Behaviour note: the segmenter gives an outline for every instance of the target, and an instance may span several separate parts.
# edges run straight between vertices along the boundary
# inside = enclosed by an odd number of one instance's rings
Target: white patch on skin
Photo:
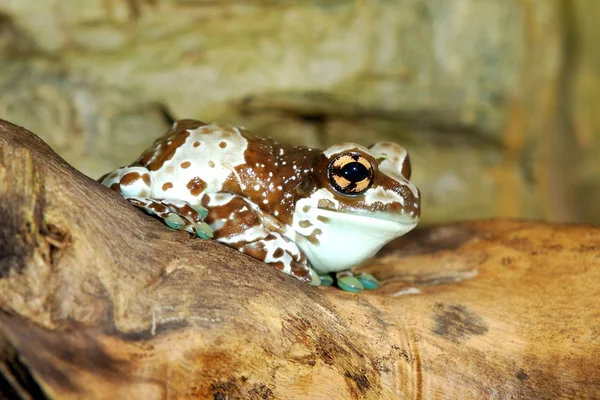
[[[272,233],[278,238],[276,240],[262,241],[267,252],[264,261],[266,263],[282,262],[284,266],[283,272],[289,274],[291,271],[291,263],[300,259],[300,252],[296,244],[288,240],[286,240],[280,235],[276,233]],[[282,256],[278,258],[274,257],[274,253],[280,247],[284,252]]]
[[[228,204],[235,196],[231,194],[225,193],[213,193],[211,194],[210,195],[210,199],[207,205],[209,207],[213,207],[222,206]]]
[[[379,164],[379,169],[389,175],[396,176],[402,176],[402,166],[408,155],[407,149],[393,142],[377,142],[370,148],[370,152],[377,158],[381,156],[387,157]]]
[[[211,229],[215,232],[223,228],[225,224],[226,220],[220,219],[216,220],[210,224]]]
[[[118,169],[110,174],[103,180],[102,184],[109,187],[114,183],[119,182],[124,175],[131,173],[136,173],[141,176],[127,185],[120,185],[120,190],[123,197],[127,198],[136,197],[149,198],[153,185],[151,172],[144,167],[135,166],[133,167],[126,167]],[[151,184],[147,185],[142,178],[143,174],[148,174],[151,179]],[[114,178],[110,178],[116,171],[118,177]],[[147,196],[141,196],[142,192],[146,192]]]
[[[377,202],[379,202],[383,204],[398,203],[404,206],[405,204],[405,199],[396,192],[391,190],[387,190],[380,186],[376,188],[372,188],[368,189],[365,193],[365,201],[367,205],[371,205]]]
[[[330,147],[322,153],[328,158],[336,154],[346,151],[350,150],[355,149],[359,150],[368,154],[372,153],[365,147],[355,143],[344,142],[344,143],[337,144]]]
[[[261,225],[257,225],[259,226],[254,226],[237,235],[226,237],[219,238],[218,241],[226,244],[230,244],[240,242],[254,242],[258,240],[263,239],[268,236],[270,232],[266,228]]]
[[[200,177],[206,185],[203,193],[215,193],[221,191],[227,178],[233,172],[222,164],[235,167],[245,163],[244,153],[248,146],[248,142],[235,127],[231,128],[214,124],[188,130],[190,134],[182,145],[177,148],[171,160],[166,161],[158,171],[151,171],[154,182],[151,198],[159,199],[164,198],[162,188],[163,183],[170,182],[174,185],[169,191],[169,198],[175,198],[186,201],[193,205],[199,204],[199,196],[192,195],[186,185],[195,177]],[[166,172],[169,166],[177,167],[186,160],[207,160],[214,161],[215,167],[210,167],[207,162],[196,163],[189,168],[185,169],[178,168],[172,173]],[[193,143],[202,141],[202,146],[194,147]],[[225,141],[228,145],[224,148],[220,148],[220,143]],[[230,133],[228,137],[224,138],[224,132]],[[208,134],[199,132],[211,130]]]
[[[322,188],[315,192],[307,198],[299,200],[296,209],[300,206],[300,203],[302,203],[302,207],[306,205],[313,207],[317,207],[320,200],[327,200],[331,201],[334,205],[337,210],[341,204],[339,202],[329,190]]]

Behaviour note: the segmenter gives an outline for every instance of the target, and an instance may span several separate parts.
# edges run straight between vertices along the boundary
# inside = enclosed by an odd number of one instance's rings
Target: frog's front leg
[[[119,168],[111,173],[106,175],[99,179],[102,184],[119,193],[133,205],[163,219],[168,226],[174,229],[185,230],[207,240],[213,236],[212,229],[203,221],[209,211],[201,205],[191,205],[184,201],[173,199],[155,199],[151,197],[153,185],[152,175],[145,167],[137,166]]]
[[[218,241],[225,244],[268,264],[291,276],[315,286],[321,285],[318,274],[311,268],[305,255],[292,240],[285,236],[286,226],[279,221],[271,219],[266,220],[259,209],[250,201],[240,196],[226,193],[206,194],[203,200],[203,205],[207,207],[210,211],[206,221],[214,231],[214,238]]]

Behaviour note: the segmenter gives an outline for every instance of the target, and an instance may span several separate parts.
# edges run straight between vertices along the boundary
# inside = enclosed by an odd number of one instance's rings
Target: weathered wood
[[[600,394],[600,228],[506,220],[468,222],[422,229],[389,245],[365,268],[383,281],[383,287],[375,292],[351,294],[332,288],[312,288],[218,243],[196,239],[183,232],[174,232],[68,165],[36,136],[7,122],[0,122],[0,309],[0,388],[6,396],[65,398],[228,398],[271,399],[520,398],[525,399],[592,398]]]

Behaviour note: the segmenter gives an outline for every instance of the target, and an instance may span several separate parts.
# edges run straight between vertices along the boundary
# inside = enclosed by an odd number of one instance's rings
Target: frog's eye
[[[373,182],[374,170],[371,162],[361,155],[356,153],[346,153],[338,156],[329,164],[328,171],[328,177],[335,190],[344,195],[358,195],[370,188]]]

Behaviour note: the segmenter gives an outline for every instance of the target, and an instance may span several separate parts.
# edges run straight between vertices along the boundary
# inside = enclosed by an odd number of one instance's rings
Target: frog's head
[[[386,243],[406,233],[415,227],[420,218],[420,192],[409,180],[411,168],[408,153],[401,146],[387,142],[380,142],[368,148],[352,143],[344,143],[332,146],[318,155],[313,163],[311,173],[295,188],[299,198],[294,211],[293,227],[297,235],[297,242],[308,257],[314,269],[320,272],[328,272],[345,270],[369,258]]]

